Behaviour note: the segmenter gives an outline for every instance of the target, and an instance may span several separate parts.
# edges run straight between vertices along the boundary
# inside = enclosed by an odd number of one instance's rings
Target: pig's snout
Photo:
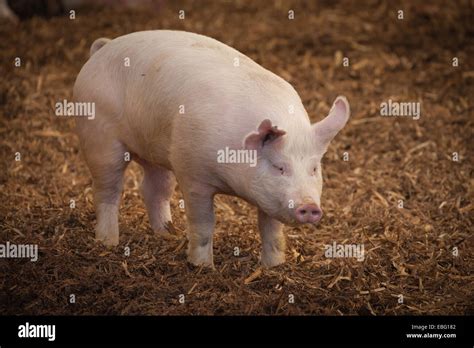
[[[317,222],[321,219],[322,215],[322,211],[317,204],[303,204],[298,207],[295,211],[295,215],[296,219],[299,223],[313,223]]]

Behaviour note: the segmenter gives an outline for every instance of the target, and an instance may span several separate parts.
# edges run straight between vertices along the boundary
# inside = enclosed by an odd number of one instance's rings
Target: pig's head
[[[318,222],[322,215],[320,200],[322,189],[322,175],[321,160],[328,147],[329,143],[344,126],[348,120],[350,113],[349,105],[346,98],[339,96],[335,101],[327,117],[321,121],[312,125],[305,124],[300,127],[294,127],[292,135],[266,119],[257,126],[257,131],[248,134],[244,140],[244,148],[258,151],[258,160],[250,183],[251,194],[253,199],[260,209],[270,216],[286,224],[293,225]]]

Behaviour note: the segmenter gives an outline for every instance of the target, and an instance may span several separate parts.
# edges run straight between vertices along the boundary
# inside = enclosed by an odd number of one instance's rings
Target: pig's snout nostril
[[[315,204],[305,204],[297,208],[295,213],[297,221],[303,223],[312,223],[316,222],[320,220],[322,216],[322,210]]]

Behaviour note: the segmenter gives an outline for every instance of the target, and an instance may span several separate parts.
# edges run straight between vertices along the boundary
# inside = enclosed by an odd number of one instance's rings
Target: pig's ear
[[[350,109],[349,104],[345,96],[338,96],[334,102],[332,107],[327,117],[313,125],[313,127],[318,143],[322,148],[326,149],[330,142],[340,130],[344,127],[348,120],[350,115]]]
[[[245,149],[250,149],[255,150],[263,148],[266,145],[274,143],[278,139],[287,133],[276,126],[273,126],[271,121],[268,119],[264,119],[258,127],[257,132],[253,132],[247,135],[244,140],[243,145]]]

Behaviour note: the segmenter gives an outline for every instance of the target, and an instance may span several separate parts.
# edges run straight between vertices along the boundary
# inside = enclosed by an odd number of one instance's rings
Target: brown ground
[[[473,1],[419,2],[348,2],[322,1],[317,4],[261,1],[169,3],[147,11],[119,9],[84,9],[73,22],[64,16],[49,19],[33,18],[16,26],[0,24],[1,83],[0,88],[0,243],[37,243],[40,248],[40,261],[0,260],[0,314],[313,314],[336,315],[464,314],[473,312],[473,183],[472,142],[474,78]],[[217,221],[214,246],[216,271],[190,267],[185,260],[185,215],[178,205],[181,195],[178,190],[172,204],[177,240],[161,240],[152,233],[138,189],[142,174],[137,164],[129,166],[121,208],[121,245],[110,251],[94,241],[94,216],[89,172],[78,150],[78,139],[73,133],[74,120],[54,117],[54,103],[71,97],[75,77],[86,60],[91,42],[101,36],[114,37],[138,30],[163,28],[182,29],[210,35],[244,52],[259,63],[290,81],[300,94],[313,121],[323,117],[337,94],[347,95],[352,107],[352,119],[332,144],[324,160],[325,189],[322,200],[325,215],[319,227],[286,228],[289,246],[285,265],[259,273],[259,245],[255,209],[236,198],[220,196],[216,199]],[[379,103],[391,99],[401,101],[422,101],[422,119],[379,117]],[[324,244],[341,243],[365,243],[366,261],[324,258]],[[186,9],[186,20],[180,22],[177,17],[178,9]],[[13,59],[21,56],[23,67],[13,68]],[[295,21],[287,20],[287,9],[295,10]],[[405,20],[397,20],[397,9],[404,9]],[[342,67],[341,58],[350,57],[350,67]],[[452,57],[459,57],[459,67],[452,67]],[[76,304],[68,303],[70,293],[76,295]],[[343,151],[349,152],[350,161],[342,161]],[[452,152],[459,152],[459,162],[452,161]],[[131,256],[123,256],[126,245],[131,248]],[[69,208],[70,199],[76,199],[77,208]],[[179,304],[178,295],[185,294],[185,304]],[[242,251],[239,257],[232,255],[236,246]],[[399,199],[404,200],[404,209],[396,208]],[[21,152],[21,161],[15,162],[15,152]],[[399,293],[404,296],[404,304],[397,303]],[[288,294],[294,294],[294,303],[288,303]],[[459,255],[453,256],[453,247],[458,247]]]

